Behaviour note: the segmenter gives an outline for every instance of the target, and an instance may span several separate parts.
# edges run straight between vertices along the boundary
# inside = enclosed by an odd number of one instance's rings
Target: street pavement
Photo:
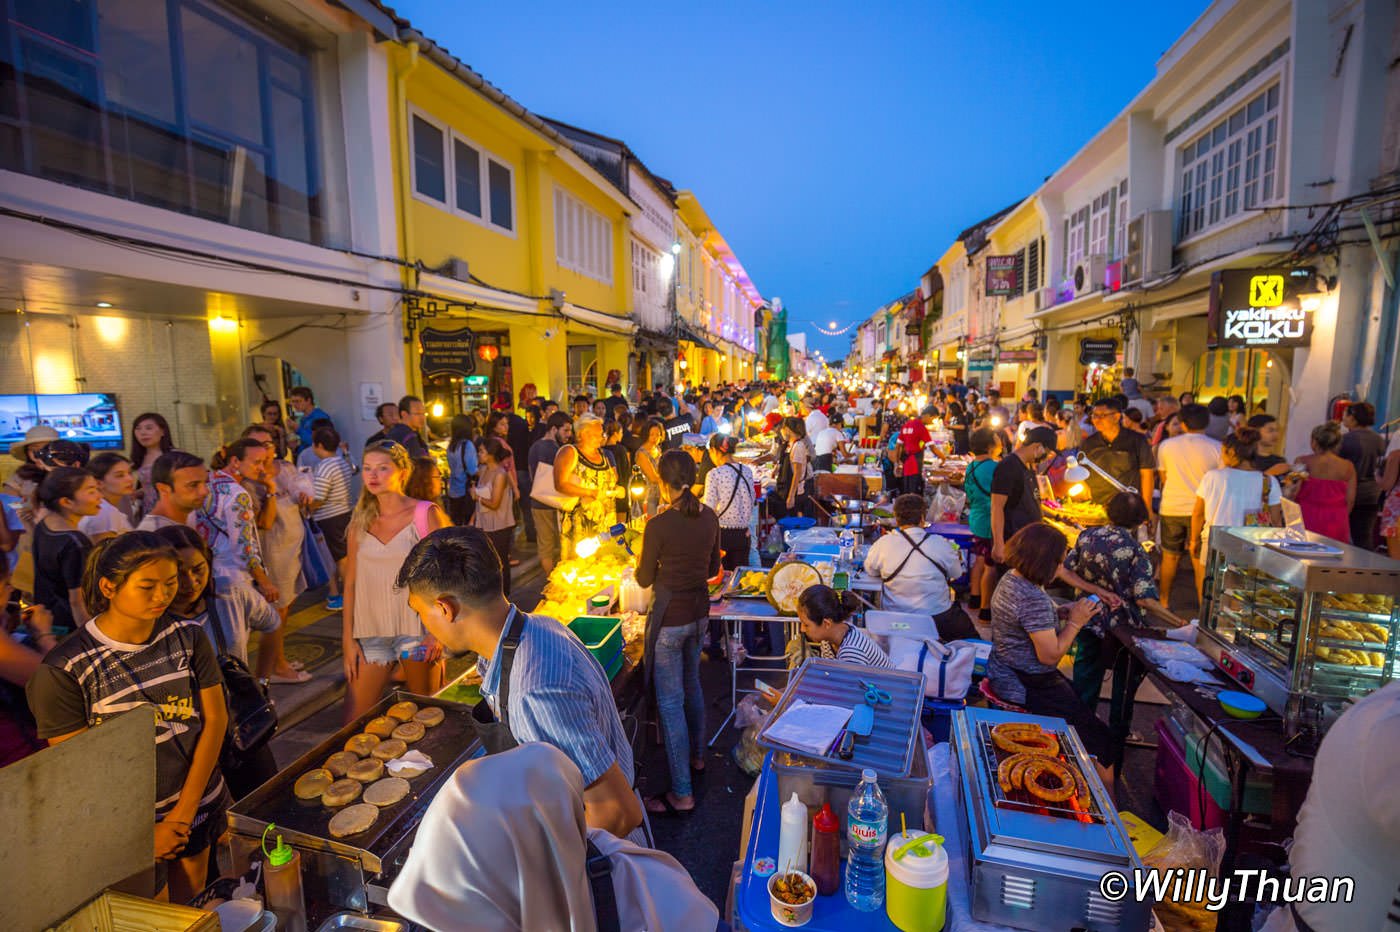
[[[698,887],[723,910],[742,829],[744,800],[754,781],[736,766],[730,752],[740,736],[731,724],[706,753],[706,770],[694,780],[697,803],[695,812],[676,817],[652,816],[652,827],[657,847],[675,856],[690,872]],[[289,659],[303,662],[314,678],[304,685],[273,685],[282,725],[271,746],[280,768],[286,766],[340,728],[345,685],[341,654],[341,619],[324,608],[324,593],[305,594],[294,607],[285,644]],[[1166,829],[1165,815],[1153,800],[1154,754],[1152,748],[1129,745],[1122,779],[1116,790],[1119,808],[1136,812],[1160,829]],[[648,725],[637,739],[638,788],[645,797],[664,793],[669,786],[668,768],[656,729]],[[729,672],[722,658],[701,663],[701,678],[707,705],[707,741],[729,710]],[[536,604],[545,581],[532,550],[525,551],[513,577],[513,600],[527,611]],[[1148,683],[1138,695],[1133,734],[1150,736],[1164,701]],[[1175,587],[1173,602],[1186,617],[1194,615],[1195,596],[1188,577]],[[449,660],[448,681],[462,672],[471,660]],[[1099,713],[1106,719],[1111,676],[1105,681]]]

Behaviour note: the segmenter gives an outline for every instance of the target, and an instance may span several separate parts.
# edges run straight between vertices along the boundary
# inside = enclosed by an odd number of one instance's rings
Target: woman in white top
[[[1196,567],[1198,579],[1203,577],[1209,531],[1213,527],[1230,527],[1264,524],[1282,527],[1281,490],[1276,479],[1249,467],[1257,450],[1259,431],[1246,427],[1226,437],[1222,444],[1221,458],[1223,467],[1205,473],[1198,487],[1188,542]]]
[[[441,689],[440,647],[425,631],[416,613],[408,606],[408,593],[393,586],[399,570],[413,545],[434,530],[451,525],[444,512],[435,504],[413,500],[402,493],[411,469],[411,459],[405,447],[386,439],[365,448],[361,471],[363,486],[348,527],[343,619],[343,652],[348,688],[344,719],[348,723],[370,709],[379,699],[397,662],[402,665],[407,690],[425,696]]]
[[[474,525],[484,531],[501,561],[504,595],[510,596],[510,555],[515,526],[513,507],[515,499],[506,463],[511,455],[508,446],[498,437],[487,437],[478,447],[479,472],[477,484],[470,491],[478,506],[473,519]]]
[[[79,530],[86,534],[95,543],[131,530],[134,504],[133,498],[136,488],[137,480],[130,460],[119,453],[108,451],[96,455],[88,462],[87,471],[97,479],[102,495],[98,513],[81,519],[79,523]]]

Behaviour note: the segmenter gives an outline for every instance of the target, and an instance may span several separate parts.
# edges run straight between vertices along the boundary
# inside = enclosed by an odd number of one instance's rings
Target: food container
[[[814,910],[816,891],[815,881],[807,874],[799,871],[780,871],[769,877],[767,887],[770,899],[770,908],[773,918],[782,925],[789,927],[799,927],[805,925],[811,918]],[[810,888],[811,894],[804,903],[795,905],[786,903],[778,897],[774,891],[774,886],[777,881],[792,874],[798,875]]]
[[[52,928],[49,932],[85,932],[89,930],[140,929],[146,932],[217,932],[221,927],[218,915],[211,911],[162,902],[112,891],[105,891]]]
[[[938,836],[922,832],[908,831],[891,835],[885,854],[886,886],[886,912],[891,922],[903,932],[940,932],[946,921],[946,900],[949,865],[948,856]],[[904,845],[921,836],[927,839],[927,845],[906,852],[898,861],[894,856]]]
[[[774,751],[770,763],[778,784],[780,799],[789,799],[793,793],[812,812],[819,811],[824,803],[830,803],[833,811],[845,815],[851,795],[861,782],[861,772],[845,766],[833,766],[780,751]],[[898,825],[902,815],[910,829],[927,826],[926,805],[931,784],[925,755],[917,752],[913,757],[910,775],[902,777],[878,776],[878,782],[889,809],[889,825]],[[847,845],[844,831],[841,835],[842,850]]]
[[[341,930],[353,930],[353,932],[408,932],[408,926],[396,920],[372,918],[349,912],[341,912],[330,917],[317,928],[316,932],[341,932]]]
[[[615,676],[622,663],[623,642],[620,617],[578,616],[568,624],[568,628],[582,641],[584,645],[606,670],[610,679]]]
[[[1216,698],[1224,711],[1233,718],[1242,719],[1252,719],[1257,718],[1268,708],[1264,702],[1251,694],[1237,691],[1221,691]]]

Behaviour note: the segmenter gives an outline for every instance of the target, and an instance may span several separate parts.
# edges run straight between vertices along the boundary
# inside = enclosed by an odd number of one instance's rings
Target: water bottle
[[[887,834],[888,807],[878,785],[875,770],[863,769],[861,783],[852,794],[848,807],[848,857],[844,888],[846,898],[852,907],[860,911],[871,912],[881,908],[885,895],[885,875],[883,855]]]
[[[399,659],[414,662],[422,662],[428,659],[429,651],[429,647],[420,639],[413,642],[406,642],[399,653]]]
[[[847,570],[854,568],[856,549],[856,538],[854,532],[849,528],[841,532],[839,539],[840,554],[839,558],[840,567]]]

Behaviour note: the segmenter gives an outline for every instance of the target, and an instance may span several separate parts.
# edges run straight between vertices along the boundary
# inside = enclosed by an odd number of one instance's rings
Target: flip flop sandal
[[[680,810],[671,802],[668,795],[664,793],[658,796],[650,798],[644,801],[648,814],[652,816],[662,816],[666,818],[682,819],[691,816],[695,810]],[[659,810],[653,809],[650,803],[658,803],[665,808]]]

